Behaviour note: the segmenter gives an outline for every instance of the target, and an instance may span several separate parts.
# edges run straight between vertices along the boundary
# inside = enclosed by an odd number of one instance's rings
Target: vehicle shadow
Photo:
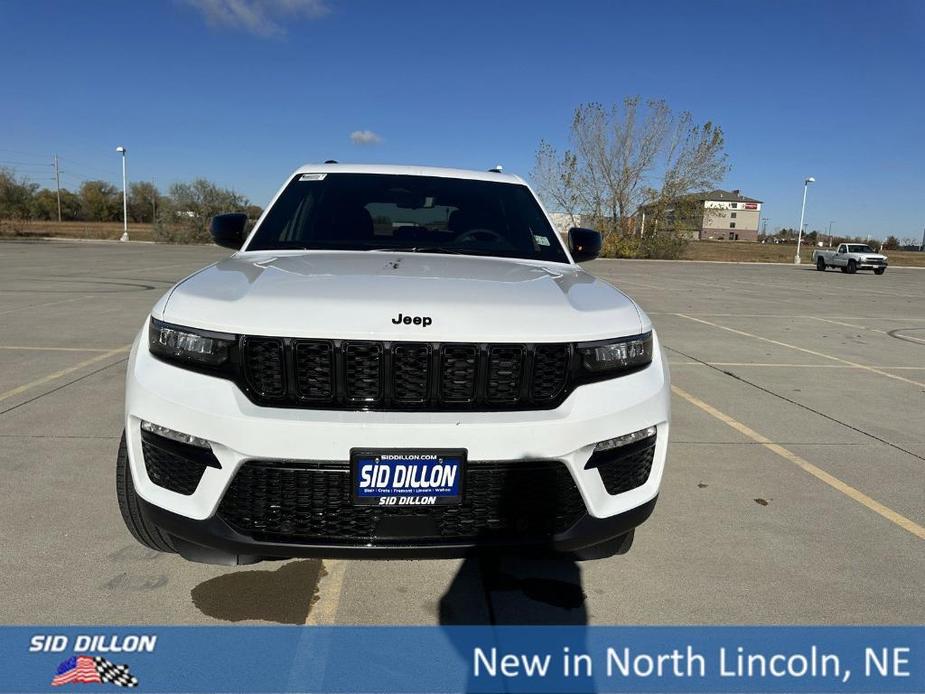
[[[580,568],[574,560],[567,558],[534,558],[511,555],[487,555],[465,559],[438,605],[439,624],[446,626],[473,625],[585,625],[588,619]]]

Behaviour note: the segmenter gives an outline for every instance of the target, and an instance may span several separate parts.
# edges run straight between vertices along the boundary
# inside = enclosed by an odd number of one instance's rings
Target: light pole
[[[119,145],[116,149],[122,156],[122,168],[123,190],[123,233],[120,240],[124,242],[129,240],[127,229],[127,189],[126,166],[126,147]]]
[[[801,213],[801,217],[798,235],[798,240],[796,253],[794,259],[794,264],[800,264],[800,252],[803,229],[803,222],[804,220],[808,185],[815,182],[814,177],[807,177],[804,181],[804,192]]]
[[[829,247],[833,246],[832,245],[832,225],[834,224],[834,220],[833,220],[829,222],[828,229],[829,243]]]

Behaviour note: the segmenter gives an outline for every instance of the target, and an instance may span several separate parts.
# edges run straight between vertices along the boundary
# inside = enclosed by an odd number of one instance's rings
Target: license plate
[[[354,505],[373,505],[387,507],[400,507],[446,505],[457,505],[462,502],[463,478],[467,452],[461,449],[421,450],[416,449],[396,450],[355,450],[351,450],[351,462],[353,501]]]

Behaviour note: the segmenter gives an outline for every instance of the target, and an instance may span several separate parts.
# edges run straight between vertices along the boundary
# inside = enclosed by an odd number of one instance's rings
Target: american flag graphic
[[[51,682],[51,686],[59,686],[76,683],[111,683],[118,686],[129,687],[138,686],[138,679],[131,674],[127,665],[117,665],[102,657],[80,655],[82,656],[73,656],[62,662],[58,667],[56,673]]]

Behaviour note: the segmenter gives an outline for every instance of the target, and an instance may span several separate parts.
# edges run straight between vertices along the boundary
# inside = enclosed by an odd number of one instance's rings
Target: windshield
[[[862,244],[852,244],[848,246],[848,252],[853,253],[874,253],[873,249],[870,246]]]
[[[474,180],[406,175],[329,173],[296,175],[271,208],[246,250],[316,249],[370,251],[381,250],[402,250],[414,252],[498,256],[568,263],[562,246],[532,193],[523,185]]]

